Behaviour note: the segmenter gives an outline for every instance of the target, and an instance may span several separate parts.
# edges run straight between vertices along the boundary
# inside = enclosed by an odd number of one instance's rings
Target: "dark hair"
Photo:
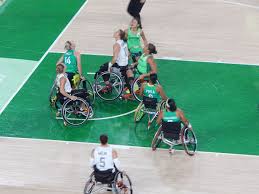
[[[139,28],[142,29],[142,25],[140,17],[133,17],[133,19],[137,21],[138,25]]]
[[[152,73],[151,75],[150,73],[150,80],[152,84],[156,84],[157,80],[157,74],[156,73]]]
[[[71,50],[72,48],[72,42],[70,41],[66,41],[64,49],[65,48],[67,50]]]
[[[174,99],[168,99],[167,102],[167,104],[166,104],[169,109],[169,110],[173,112],[177,110],[177,107],[175,102]]]
[[[127,41],[126,33],[122,30],[120,29],[119,31],[120,39],[124,41],[124,42],[128,42]]]
[[[108,136],[106,134],[102,134],[101,136],[100,134],[100,141],[102,145],[103,145],[107,144],[108,140]]]
[[[151,55],[152,54],[157,54],[157,51],[155,45],[151,43],[148,44],[148,49]]]

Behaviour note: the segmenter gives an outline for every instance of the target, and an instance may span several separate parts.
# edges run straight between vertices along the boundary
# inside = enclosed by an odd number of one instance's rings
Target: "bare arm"
[[[185,116],[182,110],[178,108],[177,111],[179,115],[181,121],[187,126],[188,126],[189,122]]]
[[[157,121],[156,121],[158,125],[160,125],[163,117],[163,112],[161,110],[157,118]]]
[[[117,151],[113,149],[112,154],[114,164],[119,171],[120,165],[120,160],[119,162]]]
[[[56,64],[57,65],[61,63],[63,63],[64,59],[64,55],[62,55],[59,59]]]
[[[147,40],[143,31],[142,29],[141,34],[141,36],[145,46],[148,44]]]
[[[81,56],[80,52],[76,51],[75,54],[77,61],[77,65],[78,71],[80,75],[81,77],[82,75],[82,69],[81,60]]]
[[[158,91],[160,95],[163,100],[167,100],[167,97],[161,85],[158,86]]]
[[[116,61],[118,57],[120,51],[120,47],[118,43],[115,43],[113,47],[113,55],[111,63],[114,64],[115,64]]]

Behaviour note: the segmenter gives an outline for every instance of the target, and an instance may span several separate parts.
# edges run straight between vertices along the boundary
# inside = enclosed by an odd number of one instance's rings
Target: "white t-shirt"
[[[65,92],[70,93],[72,90],[72,88],[70,83],[68,79],[64,73],[60,74],[57,74],[56,79],[56,84],[59,89],[60,87],[60,79],[63,77],[65,77],[66,81],[64,89],[65,89]]]
[[[98,146],[100,147],[95,148],[94,153],[94,165],[96,165],[97,169],[101,171],[104,171],[109,169],[113,169],[114,172],[115,168],[114,170],[114,164],[112,154],[113,151],[111,147],[110,146],[106,147]]]
[[[122,40],[119,40],[115,43],[118,43],[120,46],[120,50],[117,60],[116,58],[116,63],[120,66],[127,66],[128,64],[128,50],[127,43]]]

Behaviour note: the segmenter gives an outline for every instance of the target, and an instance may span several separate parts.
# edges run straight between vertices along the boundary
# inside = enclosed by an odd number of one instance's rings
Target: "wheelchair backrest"
[[[145,108],[152,109],[156,109],[157,108],[157,104],[158,102],[157,98],[152,98],[144,96],[143,97],[143,103],[145,107]]]
[[[174,139],[179,139],[179,134],[181,130],[181,122],[167,122],[162,120],[162,130],[165,135],[166,136],[170,136]]]

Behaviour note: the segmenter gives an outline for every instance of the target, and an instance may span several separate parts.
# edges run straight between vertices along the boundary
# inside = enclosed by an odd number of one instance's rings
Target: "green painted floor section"
[[[39,60],[60,33],[85,1],[86,0],[7,0],[7,1],[0,10],[0,57],[7,58],[13,58],[33,60]]]
[[[35,66],[37,62],[38,61],[22,60],[18,59],[0,58],[0,70],[1,68],[0,77],[0,91],[5,91],[0,93],[0,109],[1,111],[4,105],[12,96],[17,90],[20,86],[21,84],[26,78]]]
[[[258,133],[259,125],[259,111],[256,104],[259,103],[259,67],[224,64],[220,64],[163,60],[157,60],[159,67],[159,78],[168,96],[175,98],[179,107],[183,109],[186,115],[191,122],[198,138],[199,148],[200,151],[206,151],[247,154],[259,154],[259,137]],[[155,127],[147,132],[145,119],[135,127],[132,114],[124,117],[102,121],[90,121],[85,125],[78,127],[64,127],[62,121],[55,120],[55,113],[48,107],[48,98],[49,90],[55,75],[55,63],[61,54],[48,54],[48,55],[29,80],[12,101],[0,117],[0,135],[5,136],[37,138],[60,140],[90,142],[97,142],[100,133],[107,133],[110,137],[110,143],[117,144],[140,146],[150,146],[151,141],[155,132]],[[95,107],[96,117],[102,117],[118,115],[133,110],[137,105],[137,103],[118,100],[108,104],[97,99]],[[94,72],[100,64],[110,60],[110,57],[98,56],[83,56],[84,72]],[[94,78],[89,75],[88,78],[92,80]]]

